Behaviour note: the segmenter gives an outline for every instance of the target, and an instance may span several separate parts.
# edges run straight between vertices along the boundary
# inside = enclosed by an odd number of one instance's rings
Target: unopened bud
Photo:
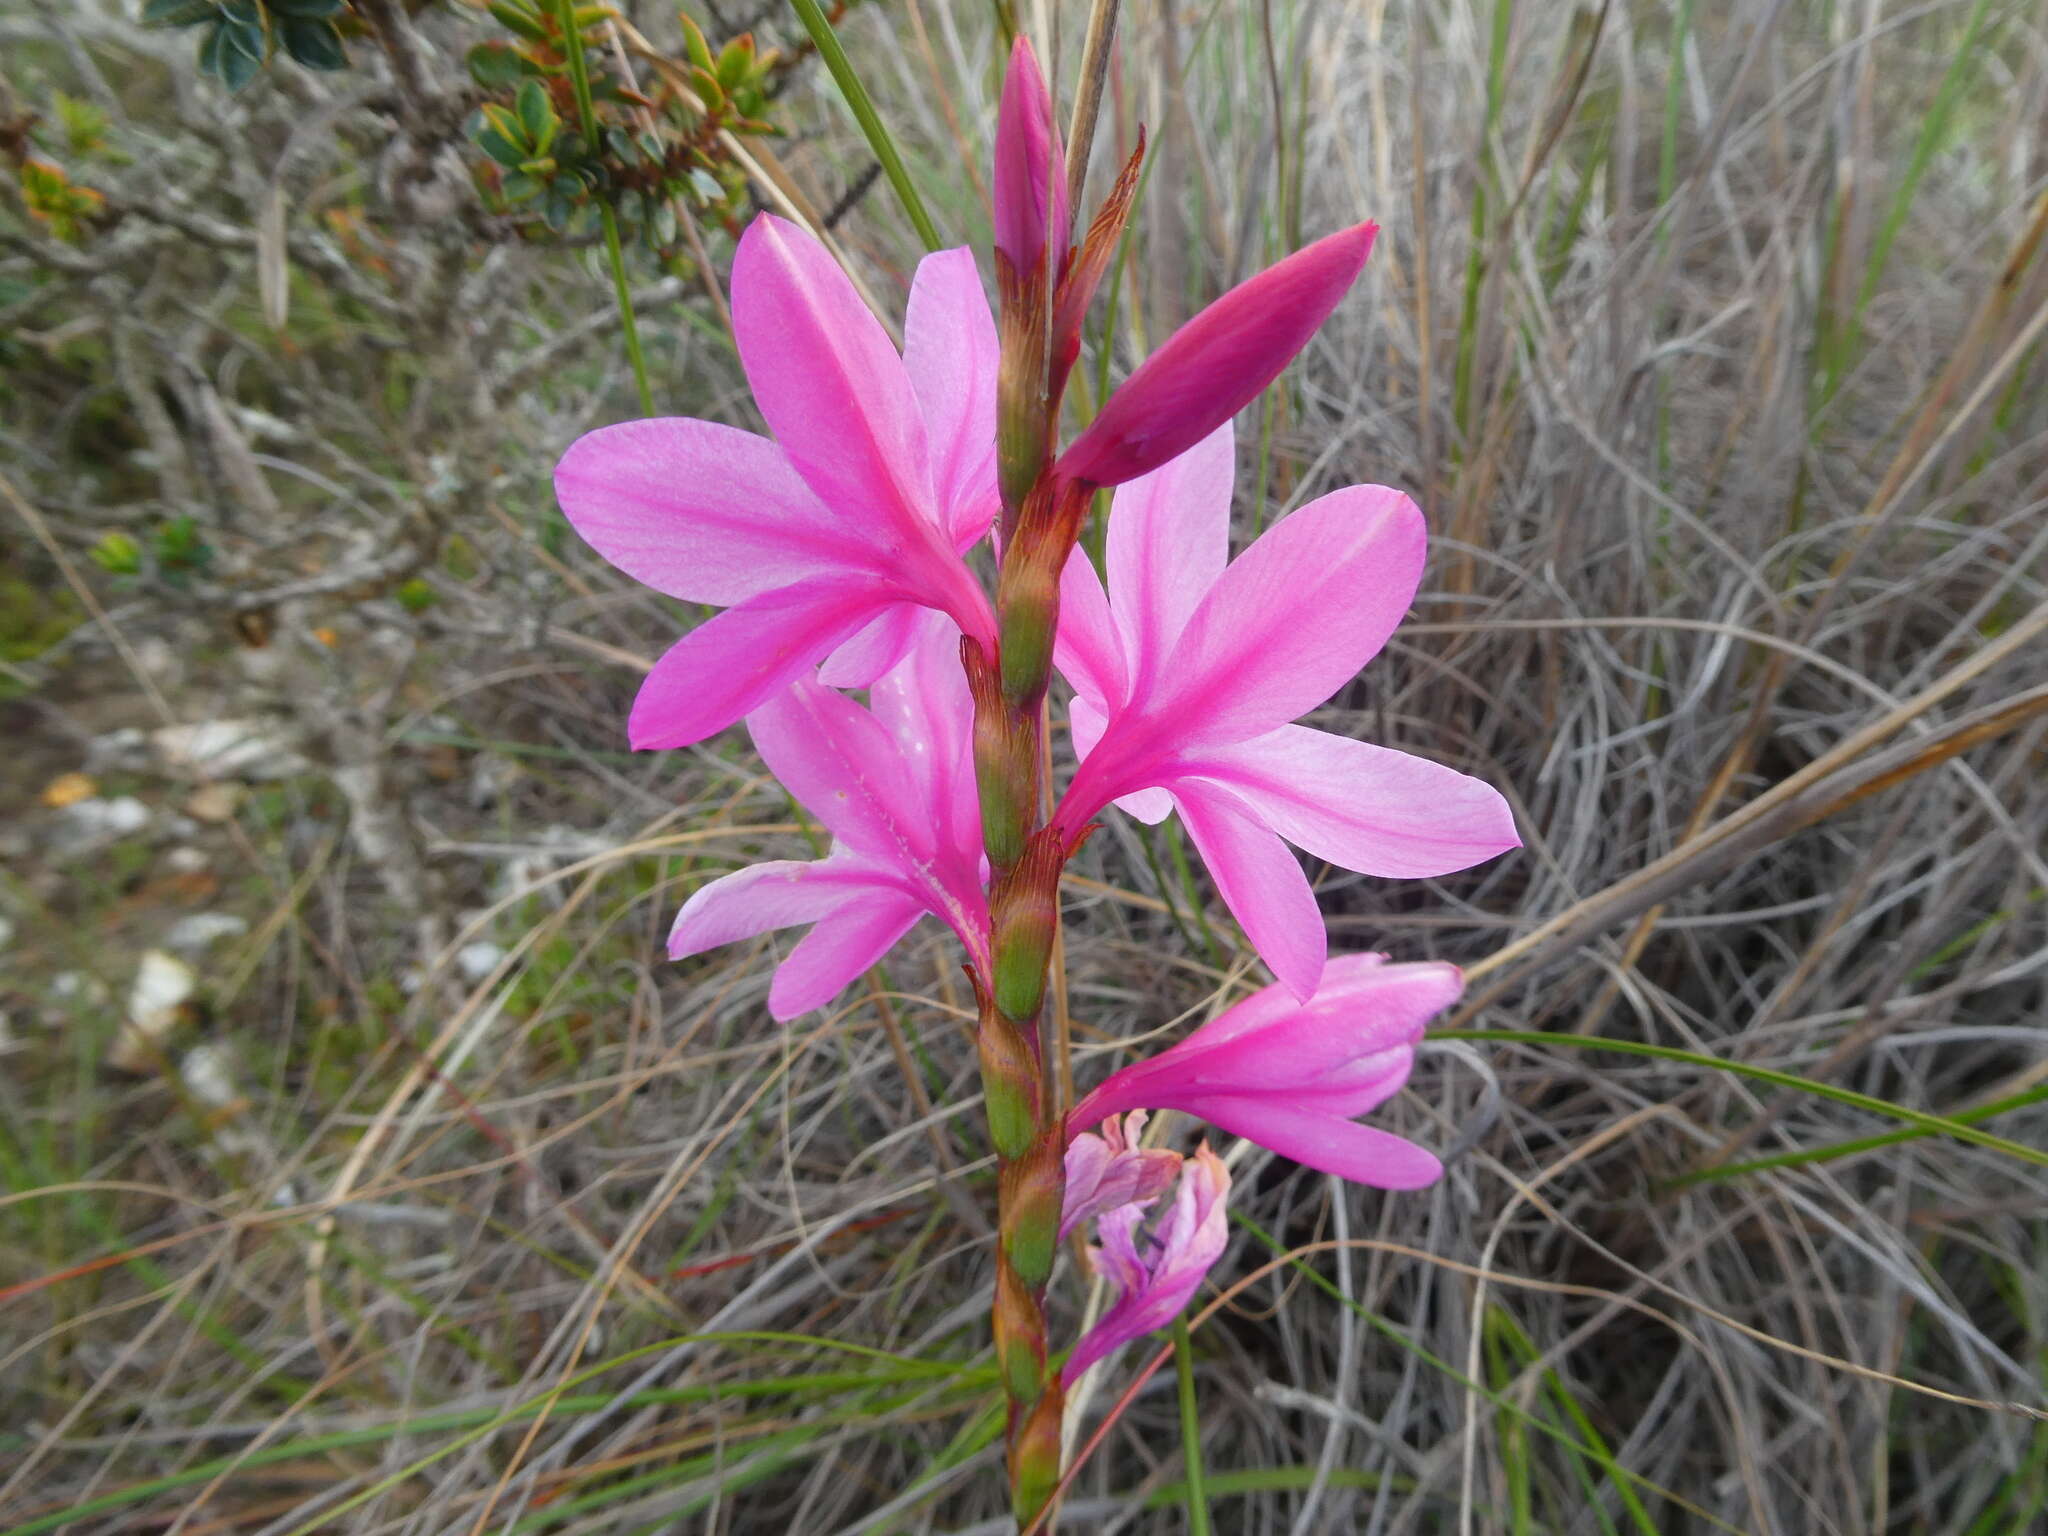
[[[1027,1404],[1035,1400],[1045,1383],[1044,1323],[1038,1304],[1010,1263],[999,1261],[992,1318],[997,1363],[1009,1396],[1015,1401]]]
[[[962,639],[962,657],[974,706],[972,746],[985,849],[992,867],[1000,877],[1022,858],[1037,799],[1037,757],[1027,737],[1020,737],[1013,714],[1003,698],[998,668],[973,640]]]
[[[1035,707],[1049,681],[1059,610],[1059,564],[1043,557],[1052,551],[1026,546],[1039,542],[1025,534],[1012,559],[1006,559],[998,579],[997,604],[1001,685],[1004,696],[1013,709]]]
[[[1016,1025],[1000,1015],[984,1016],[977,1037],[986,1108],[992,1141],[1000,1157],[1007,1161],[1021,1158],[1031,1149],[1038,1121],[1038,1067],[1030,1041]]]
[[[1009,1019],[1023,1021],[1035,1018],[1043,998],[1048,963],[1057,920],[1057,882],[1067,851],[1057,829],[1048,827],[1033,835],[1016,867],[998,880],[992,893],[993,957],[992,995],[998,1009]]]
[[[1038,1138],[1026,1155],[1011,1163],[1002,1173],[1002,1223],[1004,1248],[1022,1281],[1035,1291],[1049,1279],[1057,1244],[1063,1193],[1063,1159],[1058,1132]]]

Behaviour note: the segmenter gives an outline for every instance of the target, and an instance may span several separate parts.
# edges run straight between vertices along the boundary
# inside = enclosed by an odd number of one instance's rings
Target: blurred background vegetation
[[[0,1149],[0,1531],[1000,1531],[986,1306],[989,1187],[962,982],[945,940],[925,932],[836,1010],[780,1031],[765,1018],[768,944],[665,964],[666,921],[701,880],[814,837],[736,733],[683,753],[628,755],[622,720],[639,672],[688,616],[612,574],[566,531],[547,476],[579,432],[653,408],[753,425],[721,291],[735,234],[762,207],[820,230],[890,317],[922,246],[798,11],[782,4],[425,0],[13,0],[0,6]],[[2048,1086],[2043,967],[2048,958],[2048,392],[2047,9],[2028,2],[1129,0],[1108,87],[1096,174],[1145,130],[1152,148],[1134,239],[1091,326],[1090,397],[1214,293],[1311,237],[1368,215],[1384,230],[1360,290],[1240,427],[1240,535],[1341,482],[1392,482],[1423,501],[1436,541],[1415,621],[1321,724],[1454,762],[1511,795],[1528,848],[1466,876],[1404,885],[1315,870],[1337,945],[1466,964],[1473,992],[1386,1119],[1453,1157],[1438,1190],[1386,1198],[1259,1155],[1244,1162],[1227,1285],[1284,1254],[1192,1337],[1197,1419],[1155,1375],[1074,1481],[1066,1529],[1178,1531],[1201,1502],[1224,1531],[2024,1532],[2048,1517]],[[1065,944],[1083,1083],[1257,983],[1256,962],[1172,831],[1117,821],[1069,878]],[[1029,26],[1065,95],[1087,15],[1078,0],[876,0],[825,12],[944,241],[986,246],[984,184],[1004,26]],[[1055,1314],[1077,1324],[1090,1284],[1070,1265]]]

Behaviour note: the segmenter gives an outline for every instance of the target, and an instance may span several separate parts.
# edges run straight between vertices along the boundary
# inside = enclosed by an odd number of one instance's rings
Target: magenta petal
[[[1055,642],[1054,664],[1069,683],[1101,712],[1119,708],[1129,696],[1122,635],[1112,615],[1107,595],[1086,551],[1077,545],[1071,552],[1061,574],[1061,599]]]
[[[815,922],[835,909],[872,893],[879,884],[871,871],[857,865],[828,859],[814,862],[774,861],[751,866],[714,879],[692,893],[675,920],[667,942],[670,959],[678,959],[777,929]]]
[[[982,834],[978,795],[971,754],[973,708],[960,658],[960,637],[943,615],[920,609],[902,660],[873,684],[871,709],[895,741],[922,802],[937,819],[943,847],[978,886],[981,864]]]
[[[930,254],[919,263],[908,300],[903,361],[921,409],[941,520],[955,548],[963,549],[985,535],[999,504],[995,461],[997,334],[971,250],[962,248]]]
[[[1326,936],[1313,893],[1295,855],[1278,836],[1262,826],[1243,803],[1227,791],[1196,781],[1181,781],[1172,788],[1185,823],[1223,899],[1267,965],[1298,998],[1307,999],[1314,993],[1326,959]]]
[[[1471,866],[1520,845],[1506,800],[1484,782],[1423,758],[1291,724],[1248,741],[1208,749],[1186,771],[1228,785],[1275,831],[1307,852],[1341,867],[1381,877],[1431,877]]]
[[[1184,453],[1145,475],[1119,486],[1113,498],[1107,537],[1106,564],[1110,604],[1131,665],[1130,697],[1142,697],[1202,600],[1223,573],[1228,562],[1230,513],[1235,465],[1234,430],[1228,421]]]
[[[1277,728],[1324,702],[1376,654],[1406,612],[1421,578],[1427,536],[1421,513],[1408,497],[1387,487],[1357,486],[1325,495],[1282,520],[1231,563],[1192,616],[1161,682],[1143,708],[1159,733],[1181,749],[1201,743],[1243,740]]]
[[[1077,694],[1069,706],[1069,728],[1075,757],[1085,762],[1106,731],[1107,719],[1084,697]],[[1157,825],[1174,811],[1172,794],[1164,788],[1148,787],[1117,796],[1111,803],[1148,825]]]
[[[1305,1111],[1271,1099],[1218,1096],[1188,1101],[1180,1107],[1220,1128],[1305,1165],[1364,1185],[1391,1190],[1414,1190],[1435,1182],[1442,1174],[1442,1163],[1425,1149],[1392,1133],[1335,1116]]]
[[[687,418],[661,418],[620,423],[587,433],[570,446],[555,469],[556,496],[571,526],[606,560],[635,579],[675,598],[727,606],[770,589],[834,570],[870,564],[874,555],[856,529],[834,518],[772,441],[728,426]]]
[[[844,845],[894,866],[908,866],[929,856],[935,844],[928,814],[919,805],[903,761],[887,729],[866,708],[812,680],[800,679],[749,715],[748,729],[764,762],[784,787]]]
[[[1053,104],[1030,41],[1020,33],[1014,42],[999,107],[994,161],[993,218],[996,248],[1020,277],[1029,276],[1050,244],[1055,263],[1068,247],[1069,229],[1064,156],[1053,119]]]
[[[845,906],[820,919],[777,969],[769,992],[769,1011],[779,1021],[785,1021],[831,1002],[845,987],[877,962],[922,916],[924,909],[914,898],[880,889],[869,898]]]
[[[735,254],[731,285],[734,336],[758,407],[792,464],[822,500],[846,517],[893,529],[899,538],[923,541],[937,530],[921,411],[901,357],[826,248],[796,225],[764,213],[748,227]]]
[[[628,738],[634,749],[674,748],[701,741],[736,722],[812,667],[872,617],[887,598],[872,585],[825,576],[764,593],[719,614],[682,637],[654,665],[636,697],[628,722]]]
[[[1119,485],[1185,452],[1256,397],[1292,359],[1352,285],[1371,248],[1377,226],[1368,222],[1322,239],[1265,270],[1218,299],[1168,338],[1112,395],[1092,423],[1060,459],[1059,470],[1066,477],[1098,485]]]
[[[881,614],[834,651],[819,669],[819,680],[831,688],[868,688],[883,674],[901,662],[919,628],[920,616],[928,611],[916,604],[906,602],[890,604]]]

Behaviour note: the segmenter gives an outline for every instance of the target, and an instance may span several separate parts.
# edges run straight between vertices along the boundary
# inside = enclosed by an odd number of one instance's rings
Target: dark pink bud
[[[1116,485],[1147,473],[1190,449],[1253,400],[1299,351],[1349,289],[1367,258],[1378,227],[1369,221],[1320,240],[1254,276],[1214,302],[1167,339],[1110,398],[1089,428],[1067,449],[1058,466],[1063,477],[1095,485]]]
[[[1029,41],[1020,33],[1013,49],[1000,103],[994,162],[994,244],[1020,279],[1029,277],[1050,244],[1055,265],[1066,250],[1070,236],[1064,158],[1049,92]]]

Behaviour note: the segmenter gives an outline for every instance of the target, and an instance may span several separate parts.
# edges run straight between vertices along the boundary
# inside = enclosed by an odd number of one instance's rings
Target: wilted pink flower
[[[1148,1115],[1142,1110],[1111,1118],[1104,1123],[1101,1134],[1085,1131],[1073,1137],[1065,1152],[1063,1205],[1058,1237],[1062,1241],[1079,1225],[1115,1207],[1148,1202],[1173,1184],[1180,1170],[1181,1157],[1168,1149],[1145,1149],[1138,1145]]]
[[[1048,89],[1029,40],[1020,33],[1013,47],[1000,101],[994,159],[993,214],[995,247],[1019,278],[1028,278],[1049,248],[1055,273],[1071,237],[1064,158]]]
[[[799,679],[748,716],[748,728],[768,769],[834,836],[832,852],[822,860],[765,862],[724,876],[695,891],[678,916],[668,942],[673,959],[782,927],[814,925],[776,970],[769,997],[770,1013],[783,1021],[823,1005],[877,960],[927,911],[948,922],[984,974],[989,960],[989,929],[977,799],[970,756],[971,707],[952,629],[936,615],[922,615],[905,658],[872,686],[872,712],[810,679]]]
[[[1128,377],[1058,461],[1061,476],[1097,485],[1119,485],[1171,461],[1228,421],[1263,390],[1295,356],[1352,285],[1369,254],[1378,227],[1369,221],[1326,237],[1284,259],[1231,290],[1177,330]]]
[[[901,357],[831,255],[801,228],[764,213],[744,233],[734,260],[730,292],[736,343],[771,439],[691,417],[641,420],[598,429],[574,442],[556,469],[557,496],[568,520],[599,553],[629,575],[673,597],[727,608],[679,640],[655,665],[633,705],[628,736],[636,749],[686,746],[732,724],[828,657],[827,682],[862,687],[899,657],[917,607],[935,609],[987,646],[994,628],[986,597],[959,554],[983,535],[996,509],[993,451],[997,340],[970,251],[937,252],[920,263],[909,301],[905,350]]]
[[[1409,606],[1422,574],[1426,531],[1411,499],[1385,486],[1357,486],[1333,492],[1286,516],[1233,562],[1227,562],[1233,439],[1228,423],[1188,453],[1116,492],[1107,537],[1108,592],[1079,549],[1064,567],[1056,662],[1076,690],[1070,726],[1081,765],[1053,818],[1070,839],[1111,800],[1148,822],[1177,807],[1225,901],[1270,967],[1301,999],[1314,993],[1326,952],[1326,936],[1311,888],[1287,841],[1342,868],[1390,878],[1432,876],[1467,867],[1520,844],[1500,794],[1474,778],[1417,757],[1287,722],[1327,700],[1378,652]]]
[[[1354,1122],[1404,1085],[1427,1021],[1455,1001],[1463,989],[1458,968],[1440,962],[1387,964],[1384,954],[1338,956],[1328,964],[1321,987],[1306,1004],[1275,983],[1241,1001],[1167,1050],[1115,1073],[1078,1103],[1067,1119],[1072,1130],[1141,1108],[1180,1110],[1300,1163],[1365,1185],[1399,1190],[1423,1187],[1441,1176],[1439,1159],[1402,1137]]]
[[[1128,1203],[1106,1211],[1097,1218],[1098,1245],[1090,1249],[1096,1265],[1117,1294],[1117,1299],[1080,1341],[1062,1371],[1062,1383],[1069,1387],[1094,1363],[1124,1343],[1167,1325],[1180,1313],[1226,1246],[1229,1173],[1205,1144],[1183,1162],[1173,1204],[1148,1230],[1143,1228],[1150,1200]]]

